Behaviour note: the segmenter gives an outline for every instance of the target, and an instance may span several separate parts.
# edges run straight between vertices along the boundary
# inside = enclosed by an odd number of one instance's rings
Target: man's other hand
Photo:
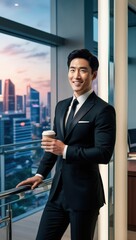
[[[18,187],[26,185],[31,185],[31,189],[33,189],[37,187],[43,180],[42,177],[38,176],[33,176],[35,177],[28,178],[25,180],[19,183],[16,187]]]

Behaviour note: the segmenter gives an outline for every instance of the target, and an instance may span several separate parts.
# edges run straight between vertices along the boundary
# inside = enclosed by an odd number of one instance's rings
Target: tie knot
[[[74,99],[72,107],[76,107],[78,103],[79,103],[77,99]]]

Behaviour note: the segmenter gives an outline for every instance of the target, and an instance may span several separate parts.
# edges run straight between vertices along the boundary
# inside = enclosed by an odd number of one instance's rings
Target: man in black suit
[[[34,188],[39,185],[48,174],[56,163],[56,169],[48,201],[43,212],[36,240],[60,240],[68,225],[70,222],[71,236],[71,240],[93,240],[94,231],[100,208],[104,205],[105,201],[103,186],[98,164],[108,164],[111,158],[113,152],[115,141],[115,111],[113,107],[98,97],[94,92],[92,88],[92,82],[96,77],[99,64],[97,58],[86,49],[73,50],[68,57],[68,76],[69,82],[73,90],[73,97],[60,101],[56,106],[53,131],[54,130],[56,134],[55,140],[47,137],[42,142],[42,148],[46,151],[40,163],[36,176],[29,178],[18,185],[31,184],[33,189]],[[68,119],[73,109],[73,105],[74,99],[76,99],[76,103],[74,107],[74,116],[70,124]]]

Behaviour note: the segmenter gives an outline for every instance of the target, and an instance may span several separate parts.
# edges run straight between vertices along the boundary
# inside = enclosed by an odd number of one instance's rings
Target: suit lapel
[[[71,125],[69,130],[66,135],[65,138],[67,138],[69,134],[70,134],[72,130],[82,117],[92,108],[95,103],[96,98],[96,94],[94,92],[91,94],[90,95],[85,102],[81,107],[77,113],[76,114]]]
[[[63,103],[61,111],[60,122],[60,127],[63,138],[65,134],[64,128],[65,130],[65,118],[69,107],[70,103],[72,100],[72,98],[70,98],[65,101]]]

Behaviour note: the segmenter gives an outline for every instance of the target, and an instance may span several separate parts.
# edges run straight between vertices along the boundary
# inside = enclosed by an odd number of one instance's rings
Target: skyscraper
[[[26,104],[26,117],[30,119],[32,123],[33,122],[38,123],[40,122],[40,105],[39,92],[36,90],[32,88],[31,88],[30,84],[29,86],[27,86]]]
[[[48,92],[47,95],[47,108],[48,114],[47,112],[49,119],[51,116],[51,92]]]
[[[2,80],[0,80],[0,96],[2,93]]]
[[[17,95],[16,98],[16,110],[22,112],[23,112],[23,96]]]
[[[15,111],[15,86],[10,79],[6,79],[4,85],[4,91],[3,106],[3,110],[4,112]]]
[[[13,139],[14,133],[15,131],[13,129],[13,121],[14,117],[16,119],[25,119],[23,118],[27,119],[25,117],[25,113],[4,113],[2,112],[0,116],[0,145],[9,144],[15,143],[14,142],[15,139]]]
[[[3,102],[2,89],[2,80],[0,80],[0,115],[2,113],[3,109]]]
[[[28,142],[32,140],[32,129],[30,119],[22,118],[13,118],[13,143],[15,143]],[[17,152],[14,154],[14,158],[17,158],[23,156],[31,156],[31,150],[27,150],[29,151],[24,151],[23,153],[21,152]]]

